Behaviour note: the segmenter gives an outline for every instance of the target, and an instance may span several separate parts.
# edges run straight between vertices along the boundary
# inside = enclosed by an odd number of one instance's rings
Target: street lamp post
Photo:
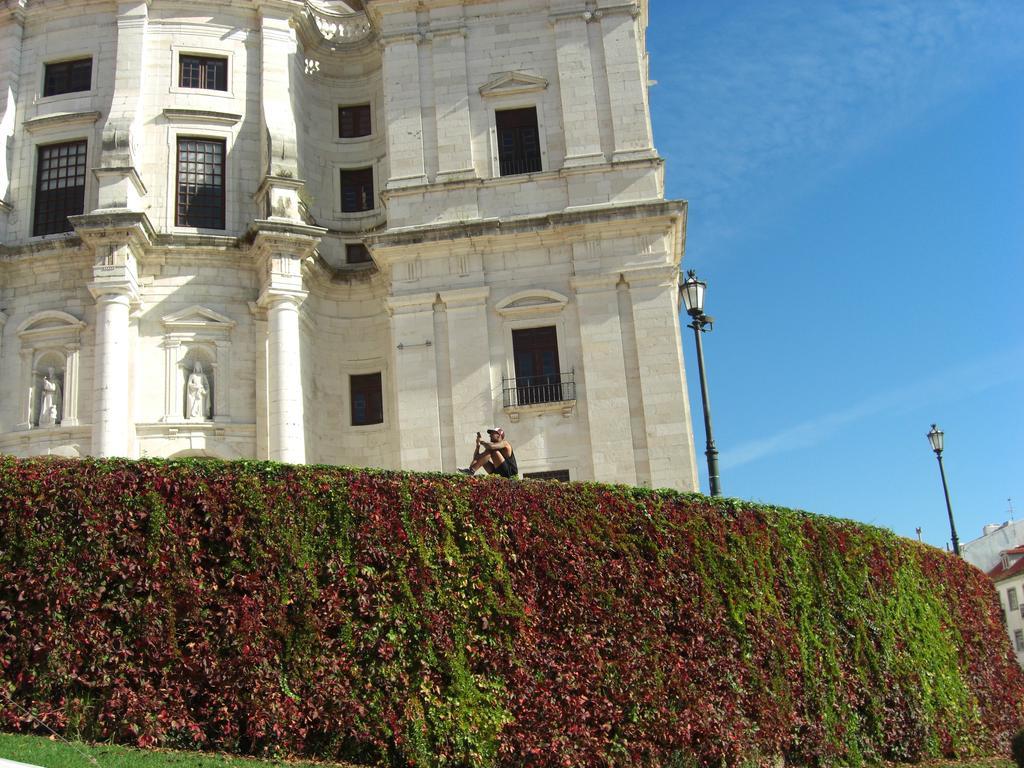
[[[706,453],[709,477],[710,495],[715,496],[721,495],[720,481],[718,465],[718,454],[712,434],[711,415],[703,355],[701,334],[712,328],[714,320],[703,312],[706,283],[697,279],[695,271],[691,270],[687,274],[687,279],[680,284],[680,291],[688,314],[693,321],[686,327],[693,328],[695,335],[706,438]]]
[[[936,455],[938,461],[948,515],[951,532],[953,551],[958,557],[960,554],[960,547],[954,521],[942,457],[942,453],[944,444],[944,433],[936,427],[938,425],[932,424],[931,429],[927,436],[932,448]]]

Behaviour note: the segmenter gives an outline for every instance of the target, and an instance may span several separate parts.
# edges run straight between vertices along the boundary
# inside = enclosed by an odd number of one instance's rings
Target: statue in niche
[[[201,362],[196,361],[187,381],[186,392],[186,418],[190,420],[205,420],[212,418],[211,391],[209,379],[205,373]]]
[[[40,384],[40,399],[38,421],[39,427],[49,427],[56,426],[59,422],[61,394],[58,380],[55,374],[55,368],[49,367]]]

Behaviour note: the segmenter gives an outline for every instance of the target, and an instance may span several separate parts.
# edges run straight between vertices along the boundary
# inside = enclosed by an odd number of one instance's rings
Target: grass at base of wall
[[[80,742],[66,742],[46,737],[0,733],[0,758],[47,768],[274,768],[281,765],[290,768],[356,768],[349,763],[295,762],[276,760],[261,760],[210,753],[135,749],[109,744],[93,745]],[[1013,768],[1009,763],[992,768]]]
[[[161,750],[142,750],[113,745],[95,745],[78,742],[69,743],[45,737],[0,733],[0,758],[26,763],[44,768],[270,768],[280,766],[286,768],[357,768],[348,763],[299,762],[251,759],[212,753],[202,753]],[[992,758],[959,762],[955,761],[938,761],[918,763],[913,768],[1016,768],[1009,759]],[[899,764],[887,764],[886,768],[890,768]]]

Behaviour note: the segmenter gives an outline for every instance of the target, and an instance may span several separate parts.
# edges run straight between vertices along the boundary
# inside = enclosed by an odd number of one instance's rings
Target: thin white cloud
[[[811,447],[824,442],[846,425],[896,411],[906,411],[955,397],[972,396],[1010,381],[1024,378],[1024,368],[1020,365],[1024,357],[1024,347],[1018,347],[971,363],[870,397],[830,413],[802,422],[771,435],[750,440],[722,453],[721,462],[723,469],[734,469],[765,457]]]
[[[780,167],[799,166],[806,185],[849,162],[931,108],[956,98],[1010,63],[1024,61],[1024,4],[1017,0],[880,0],[876,2],[833,0],[766,2],[759,0],[712,11],[695,3],[671,3],[661,9],[664,19],[683,20],[677,28],[679,44],[653,57],[658,88],[653,92],[659,145],[670,158],[674,183],[699,209],[708,229],[728,230],[728,204],[758,192]],[[653,5],[654,25],[659,21],[658,5]],[[787,174],[787,185],[792,191],[794,178]]]

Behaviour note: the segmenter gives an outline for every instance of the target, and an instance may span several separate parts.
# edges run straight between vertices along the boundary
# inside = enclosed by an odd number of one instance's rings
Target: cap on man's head
[[[497,434],[499,439],[504,440],[505,434],[503,429],[497,426],[487,429],[488,434]]]

